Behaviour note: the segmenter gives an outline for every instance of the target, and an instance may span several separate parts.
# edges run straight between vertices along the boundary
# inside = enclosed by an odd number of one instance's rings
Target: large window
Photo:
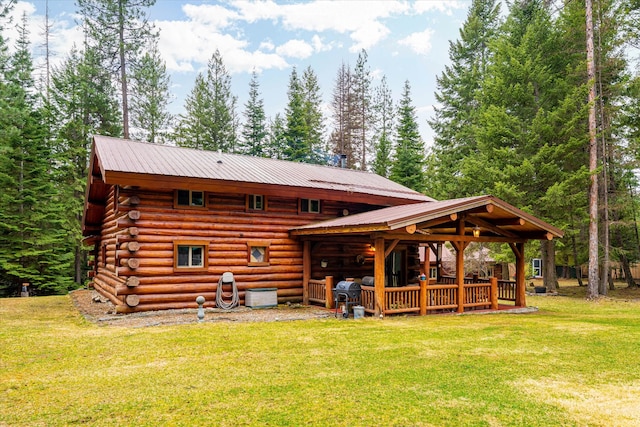
[[[203,191],[183,190],[176,190],[174,203],[176,207],[187,207],[198,208],[205,207],[205,194]]]
[[[248,256],[248,266],[269,266],[269,242],[247,242]]]
[[[196,242],[183,241],[179,242],[174,242],[174,266],[176,269],[199,270],[206,269],[208,265],[208,244],[201,242]]]
[[[320,201],[321,200],[313,199],[300,199],[300,212],[305,213],[320,213],[321,206]]]

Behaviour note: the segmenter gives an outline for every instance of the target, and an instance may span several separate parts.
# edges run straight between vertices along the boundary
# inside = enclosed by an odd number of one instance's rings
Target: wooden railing
[[[450,284],[438,284],[427,286],[427,310],[441,310],[454,309],[458,307],[458,286]]]
[[[422,285],[414,285],[399,287],[384,287],[384,314],[413,313],[425,314],[429,311],[450,310],[458,310],[460,301],[458,284],[440,283],[429,286],[424,281]],[[482,278],[475,280],[469,277],[469,280],[465,279],[463,308],[488,308],[497,309],[500,289],[505,289],[513,294],[515,299],[515,283],[507,281],[500,281]],[[327,278],[320,280],[313,279],[309,280],[309,301],[320,303],[330,308],[334,305],[330,291],[334,284],[327,285]],[[367,313],[375,313],[376,308],[375,293],[375,287],[361,285],[361,304]],[[421,307],[421,295],[424,302],[425,307]],[[448,276],[447,281],[452,280]]]
[[[385,314],[392,314],[414,312],[420,312],[420,286],[414,286],[412,286],[385,288]]]
[[[308,283],[309,301],[315,303],[319,303],[324,305],[326,302],[326,279],[309,279]]]
[[[516,302],[516,285],[515,281],[503,280],[498,280],[498,299],[503,300]]]

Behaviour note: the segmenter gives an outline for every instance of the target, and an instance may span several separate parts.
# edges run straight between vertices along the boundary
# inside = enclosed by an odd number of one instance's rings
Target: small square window
[[[185,207],[205,207],[205,194],[203,191],[181,190],[176,190],[175,202],[176,206]]]
[[[432,279],[437,279],[437,267],[430,267],[429,272],[429,278]]]
[[[265,199],[263,195],[259,195],[251,194],[252,195],[248,195],[248,209],[251,210],[265,210]]]
[[[300,207],[300,211],[304,213],[320,213],[320,200],[314,199],[301,199]]]
[[[269,242],[247,242],[248,252],[248,266],[265,266],[269,265]]]
[[[207,245],[197,242],[174,242],[174,267],[181,269],[196,269],[201,270],[207,268]]]

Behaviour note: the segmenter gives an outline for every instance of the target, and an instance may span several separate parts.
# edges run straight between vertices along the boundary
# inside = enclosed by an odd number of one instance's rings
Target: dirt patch
[[[71,297],[75,306],[87,320],[102,326],[141,327],[194,323],[198,323],[197,309],[187,309],[154,311],[126,314],[117,314],[113,304],[94,290],[83,289],[71,292]],[[305,306],[297,304],[287,304],[272,308],[254,309],[242,306],[229,310],[224,310],[216,308],[206,308],[204,322],[264,322],[302,320],[333,316],[333,311],[318,307]]]

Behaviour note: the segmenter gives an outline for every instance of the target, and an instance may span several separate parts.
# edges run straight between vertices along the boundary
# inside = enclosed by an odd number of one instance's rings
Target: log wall
[[[121,313],[162,309],[185,308],[197,308],[196,297],[202,294],[206,299],[205,307],[215,306],[215,295],[218,281],[223,272],[232,271],[239,289],[240,303],[244,305],[244,296],[247,289],[270,287],[277,288],[278,302],[301,301],[303,292],[302,243],[289,237],[289,230],[294,227],[335,217],[345,209],[355,212],[374,208],[362,205],[322,201],[322,214],[299,214],[297,198],[267,197],[267,211],[247,211],[245,195],[207,193],[207,208],[174,208],[174,191],[161,192],[147,189],[130,189],[112,186],[109,193],[102,225],[101,240],[97,248],[92,283],[96,290],[111,300]],[[325,276],[334,272],[337,277],[371,275],[373,270],[373,255],[367,243],[350,244],[319,244],[313,257],[312,273]],[[175,268],[174,241],[201,242],[208,247],[207,268],[190,271]],[[269,246],[269,265],[250,266],[248,260],[248,242],[263,242]],[[320,267],[320,257],[330,258],[329,269]]]

